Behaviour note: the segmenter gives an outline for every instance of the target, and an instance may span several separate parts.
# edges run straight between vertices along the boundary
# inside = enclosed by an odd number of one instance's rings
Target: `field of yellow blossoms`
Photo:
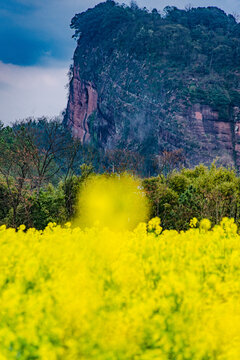
[[[67,359],[126,360],[130,359],[149,360],[155,359],[170,360],[236,360],[240,360],[240,237],[237,233],[237,227],[231,219],[223,219],[220,225],[210,229],[209,220],[204,220],[197,224],[197,219],[192,219],[188,232],[162,231],[159,219],[155,218],[147,224],[143,222],[137,225],[134,229],[120,228],[116,231],[97,222],[91,227],[82,228],[68,224],[62,227],[51,223],[43,232],[32,229],[26,231],[22,225],[17,232],[4,226],[0,227],[0,359],[39,359],[48,360]],[[118,203],[118,212],[125,208],[125,203]]]

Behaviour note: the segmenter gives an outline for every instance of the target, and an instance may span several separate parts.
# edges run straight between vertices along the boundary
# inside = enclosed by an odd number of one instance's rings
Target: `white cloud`
[[[0,118],[6,125],[18,119],[22,119],[31,116],[54,116],[58,115],[66,108],[67,100],[67,90],[65,86],[68,82],[67,74],[68,70],[68,64],[58,64],[54,67],[22,67],[10,64],[5,64],[0,61]]]

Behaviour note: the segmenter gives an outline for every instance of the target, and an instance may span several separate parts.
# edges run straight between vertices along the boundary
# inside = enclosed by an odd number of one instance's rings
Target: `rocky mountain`
[[[85,143],[89,142],[103,149],[124,149],[137,152],[147,158],[159,155],[165,150],[182,149],[191,166],[200,162],[208,164],[218,157],[221,164],[240,166],[240,26],[234,17],[215,7],[180,10],[175,7],[167,7],[162,14],[155,9],[150,12],[145,8],[140,10],[134,2],[130,7],[109,0],[85,12],[75,15],[70,26],[75,30],[77,44],[70,73],[69,98],[64,121],[65,125],[72,129],[73,134]]]

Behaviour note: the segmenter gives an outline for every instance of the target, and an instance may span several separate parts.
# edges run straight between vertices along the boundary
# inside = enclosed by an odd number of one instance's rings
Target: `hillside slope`
[[[218,156],[223,164],[240,166],[240,26],[231,15],[227,15],[221,10],[215,7],[180,10],[174,7],[166,7],[163,15],[154,10],[150,12],[133,5],[129,7],[117,4],[113,1],[109,0],[85,12],[75,15],[70,26],[75,30],[77,43],[70,75],[69,94],[68,104],[64,121],[83,142],[91,142],[97,146],[106,149],[120,148],[138,152],[146,158],[157,155],[166,150],[183,149],[186,157],[191,165],[201,162],[208,164]]]

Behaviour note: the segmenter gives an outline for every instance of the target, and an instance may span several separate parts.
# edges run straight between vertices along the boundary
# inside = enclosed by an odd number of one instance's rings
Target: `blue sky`
[[[71,37],[73,32],[69,27],[71,19],[75,14],[95,5],[101,1],[97,0],[0,0],[0,120],[7,123],[30,116],[40,116],[44,115],[51,116],[57,115],[66,107],[67,99],[67,92],[66,87],[68,70],[76,43]],[[174,5],[183,9],[186,5],[199,6],[217,6],[229,13],[240,13],[240,0],[141,0],[137,0],[138,6],[145,6],[150,9],[154,7],[161,9],[168,5]]]

